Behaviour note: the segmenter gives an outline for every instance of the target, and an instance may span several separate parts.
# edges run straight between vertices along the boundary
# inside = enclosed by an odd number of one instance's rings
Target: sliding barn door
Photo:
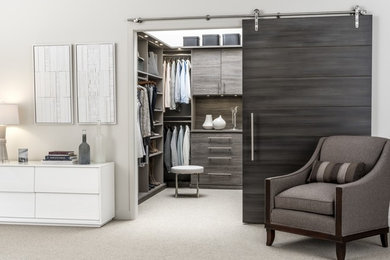
[[[356,30],[353,16],[337,17],[291,18],[259,20],[259,31],[254,30],[254,20],[243,20],[243,192],[243,221],[249,223],[264,223],[264,179],[269,177],[287,174],[300,168],[311,156],[320,137],[334,135],[371,135],[371,70],[372,16],[360,16],[360,27]]]

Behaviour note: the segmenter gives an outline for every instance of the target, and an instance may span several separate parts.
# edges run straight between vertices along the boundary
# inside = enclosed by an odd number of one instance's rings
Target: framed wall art
[[[100,44],[76,44],[76,74],[77,96],[77,113],[78,123],[83,124],[95,124],[99,121],[103,124],[116,124],[116,98],[115,45],[114,43],[104,43]]]
[[[33,45],[34,86],[35,123],[40,124],[73,124],[73,119],[72,66],[72,50],[71,45]]]

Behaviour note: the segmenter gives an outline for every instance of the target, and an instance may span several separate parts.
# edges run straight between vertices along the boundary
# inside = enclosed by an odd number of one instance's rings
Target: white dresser
[[[114,163],[110,163],[83,165],[44,165],[39,162],[30,162],[27,164],[20,164],[16,162],[9,162],[11,163],[0,164],[0,224],[23,224],[100,227],[114,218],[115,210],[114,171]]]

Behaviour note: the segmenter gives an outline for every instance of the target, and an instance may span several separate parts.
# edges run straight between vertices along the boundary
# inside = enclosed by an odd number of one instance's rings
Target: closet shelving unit
[[[173,127],[174,126],[179,127],[180,125],[184,126],[188,124],[191,129],[192,120],[191,105],[192,99],[189,104],[180,104],[178,109],[172,110],[166,109],[164,115],[164,125]],[[175,60],[183,58],[184,59],[191,59],[191,50],[182,47],[176,49],[172,48],[168,48],[164,49],[163,56],[165,60],[175,59]],[[175,181],[174,174],[168,173],[166,169],[164,169],[164,178],[170,188],[175,186]],[[190,186],[190,176],[186,175],[179,175],[179,186]]]
[[[158,95],[157,93],[156,107],[153,112],[154,121],[158,121],[154,125],[154,129],[151,130],[157,134],[150,137],[150,143],[155,142],[158,152],[153,153],[149,153],[149,155],[146,159],[147,164],[143,167],[138,168],[139,191],[138,198],[138,202],[141,203],[161,191],[166,187],[166,183],[164,183],[163,146],[164,139],[163,134],[164,125],[163,122],[163,84],[162,80],[163,68],[163,50],[165,46],[163,43],[157,42],[158,40],[144,33],[138,33],[138,60],[143,63],[143,67],[138,66],[138,81],[152,81],[156,82],[157,89]],[[149,72],[148,67],[149,51],[154,52],[157,56],[158,71],[160,75],[156,75]],[[152,182],[152,178],[160,184],[152,188],[149,186]]]

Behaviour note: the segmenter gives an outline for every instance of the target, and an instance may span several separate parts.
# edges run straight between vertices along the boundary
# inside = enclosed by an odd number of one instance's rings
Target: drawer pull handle
[[[232,160],[232,157],[208,157],[209,160]]]
[[[209,142],[211,142],[213,140],[225,140],[231,142],[232,138],[233,137],[208,137]]]
[[[208,175],[221,176],[232,176],[232,174],[230,173],[208,173]]]
[[[232,150],[232,147],[208,147],[209,150]]]
[[[252,113],[250,114],[251,118],[251,161],[254,161],[254,113]]]

